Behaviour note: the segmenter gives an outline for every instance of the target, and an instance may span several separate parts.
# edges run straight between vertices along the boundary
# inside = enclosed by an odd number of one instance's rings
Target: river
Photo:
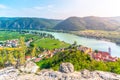
[[[37,31],[40,32],[52,34],[55,38],[61,40],[59,41],[63,41],[67,43],[73,44],[75,40],[79,46],[80,45],[81,45],[89,47],[93,49],[93,50],[97,50],[109,52],[108,51],[109,46],[111,49],[111,55],[115,57],[118,56],[116,57],[120,57],[120,46],[115,44],[116,43],[101,40],[94,39],[88,38],[77,36],[73,34],[65,33],[53,32],[41,31]]]

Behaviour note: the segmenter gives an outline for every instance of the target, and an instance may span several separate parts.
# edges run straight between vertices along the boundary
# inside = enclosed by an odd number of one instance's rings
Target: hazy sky
[[[72,16],[76,16],[80,17],[87,16],[99,16],[103,17],[116,16],[120,16],[120,0],[0,0],[0,17],[37,17],[50,18],[54,18],[61,19],[66,18]]]

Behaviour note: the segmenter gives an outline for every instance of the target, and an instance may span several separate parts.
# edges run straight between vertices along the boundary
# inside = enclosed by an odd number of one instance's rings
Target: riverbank
[[[60,39],[58,40],[63,41],[67,43],[72,44],[76,41],[78,45],[81,45],[92,48],[94,50],[98,50],[108,52],[108,48],[111,47],[111,55],[115,57],[118,56],[116,57],[120,57],[120,53],[119,55],[120,51],[119,49],[120,47],[119,45],[116,45],[116,43],[112,42],[108,40],[109,41],[102,40],[98,39],[100,40],[93,38],[87,38],[84,36],[85,37],[77,36],[77,34],[70,32],[70,31],[65,33],[59,32],[50,32],[46,31],[32,30],[38,32],[47,33],[52,35],[56,38],[54,39]]]
[[[44,29],[46,30],[40,30],[43,31],[51,32],[62,33],[66,33],[73,34],[78,36],[87,38],[100,40],[110,42],[117,43],[115,44],[120,45],[120,32],[118,31],[106,31],[94,30],[90,30],[76,31],[71,31],[57,30],[48,30]],[[37,31],[39,30],[35,30],[33,31]]]
[[[120,32],[116,31],[107,31],[93,30],[85,30],[83,31],[70,31],[70,33],[83,37],[90,38],[94,38],[94,39],[106,41],[116,43],[118,45],[120,45]]]
[[[41,31],[49,32],[62,33],[67,33],[76,35],[82,37],[94,39],[106,41],[116,43],[118,45],[120,45],[120,32],[118,31],[108,31],[94,30],[90,30],[76,31],[68,31],[60,30],[48,29],[44,29],[34,30],[36,29],[32,30],[23,29],[20,31],[38,31],[36,32]],[[7,30],[3,30],[5,29],[1,30],[2,31],[17,31],[15,29]]]

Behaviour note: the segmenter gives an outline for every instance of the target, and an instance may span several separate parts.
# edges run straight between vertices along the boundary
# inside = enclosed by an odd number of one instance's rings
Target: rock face
[[[27,61],[25,65],[20,67],[19,69],[23,72],[28,73],[36,73],[39,68],[34,62],[30,61],[28,61],[28,63]]]
[[[74,72],[74,66],[70,63],[62,63],[60,66],[60,67],[59,71],[62,72],[66,73],[70,73]]]
[[[17,69],[13,68],[6,68],[2,70],[0,70],[0,80],[120,80],[120,75],[108,72],[99,71],[95,71],[83,70],[79,72],[75,72],[72,64],[70,63],[62,63],[60,66],[60,70],[60,71],[55,71],[51,70],[42,70],[39,72],[35,74],[33,73],[29,74],[25,73],[20,73]],[[30,61],[29,65],[25,65],[27,66],[31,66],[30,64],[34,64],[31,62]],[[29,71],[31,71],[31,69],[26,70]],[[69,66],[70,68],[70,70],[65,70],[68,69],[69,69]],[[70,66],[72,66],[72,68],[71,68]],[[59,72],[61,71],[62,70],[62,72]]]
[[[85,78],[89,79],[91,76],[90,71],[85,69],[86,70],[82,70],[81,72],[81,76],[84,78]]]
[[[91,72],[87,70],[84,70],[81,72],[65,73],[59,72],[58,71],[48,70],[42,70],[42,71],[37,74],[38,75],[33,74],[19,75],[17,78],[17,80],[120,80],[120,75],[115,74],[108,72],[99,71],[95,71]]]
[[[5,68],[1,70],[0,71],[0,80],[17,80],[17,77],[19,74],[20,73],[19,70],[18,70],[13,67],[9,67]]]

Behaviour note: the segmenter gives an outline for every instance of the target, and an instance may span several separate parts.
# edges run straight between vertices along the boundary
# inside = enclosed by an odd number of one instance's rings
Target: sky
[[[0,0],[0,17],[35,17],[46,18],[59,19],[63,19],[73,16],[81,17],[90,16],[108,17],[111,17],[120,16],[120,0]]]

